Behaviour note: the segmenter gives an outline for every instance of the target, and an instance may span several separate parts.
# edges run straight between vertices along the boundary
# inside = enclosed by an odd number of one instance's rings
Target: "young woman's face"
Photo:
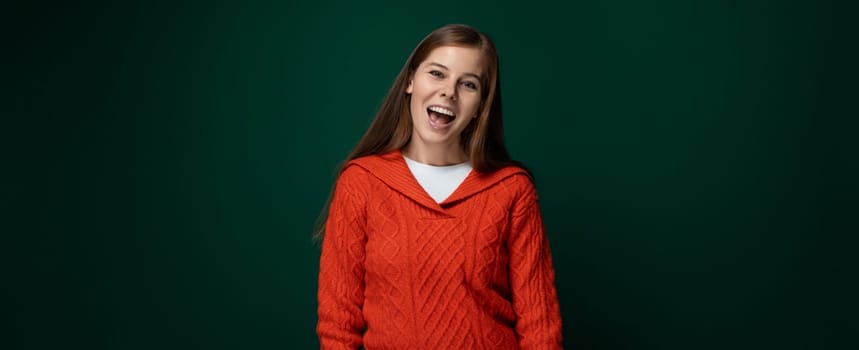
[[[410,110],[414,127],[411,142],[420,142],[428,146],[443,144],[459,146],[460,134],[477,115],[481,100],[481,92],[485,87],[480,84],[484,68],[483,58],[480,50],[475,48],[452,46],[442,46],[433,50],[417,68],[406,90],[411,95]]]

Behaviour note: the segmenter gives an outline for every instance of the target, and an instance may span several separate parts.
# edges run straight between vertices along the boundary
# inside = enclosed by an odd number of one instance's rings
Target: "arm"
[[[364,195],[367,183],[361,180],[367,178],[363,171],[353,167],[343,171],[336,183],[325,228],[320,263],[318,298],[318,322],[316,330],[320,340],[321,349],[359,349],[363,344],[363,332],[365,325],[362,310],[364,299],[364,266],[366,235],[365,228],[365,200]]]
[[[514,206],[511,222],[511,233],[507,243],[510,256],[510,279],[514,310],[517,318],[515,329],[521,349],[562,349],[561,320],[554,279],[554,272],[548,242],[545,236],[541,214],[533,185],[528,181]]]

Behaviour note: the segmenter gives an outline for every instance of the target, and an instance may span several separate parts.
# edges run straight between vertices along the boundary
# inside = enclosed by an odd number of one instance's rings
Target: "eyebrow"
[[[431,62],[427,65],[437,66],[446,70],[450,70],[449,68],[442,64],[434,62]],[[472,76],[480,81],[482,79],[481,78],[478,74],[470,73],[465,73],[462,75],[467,75]]]

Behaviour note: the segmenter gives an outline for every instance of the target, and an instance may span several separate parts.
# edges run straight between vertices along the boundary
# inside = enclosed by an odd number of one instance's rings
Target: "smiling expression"
[[[460,146],[460,134],[477,115],[480,107],[482,94],[481,75],[484,71],[483,55],[478,48],[454,46],[442,46],[434,49],[416,69],[405,93],[411,94],[410,109],[413,126],[411,141],[430,147],[442,145],[447,147]]]

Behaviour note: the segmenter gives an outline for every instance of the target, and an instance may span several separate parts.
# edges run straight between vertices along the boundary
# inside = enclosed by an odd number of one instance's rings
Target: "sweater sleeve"
[[[318,294],[318,323],[316,329],[320,342],[321,349],[359,349],[363,344],[363,334],[365,323],[362,311],[364,300],[364,269],[366,234],[365,229],[365,196],[367,185],[365,172],[357,167],[350,167],[342,172],[336,183],[325,227],[320,263]]]
[[[507,242],[510,256],[510,280],[514,311],[517,318],[515,329],[521,349],[562,349],[561,321],[554,274],[548,241],[544,233],[544,229],[535,189],[532,183],[528,181],[514,206],[510,237]]]

